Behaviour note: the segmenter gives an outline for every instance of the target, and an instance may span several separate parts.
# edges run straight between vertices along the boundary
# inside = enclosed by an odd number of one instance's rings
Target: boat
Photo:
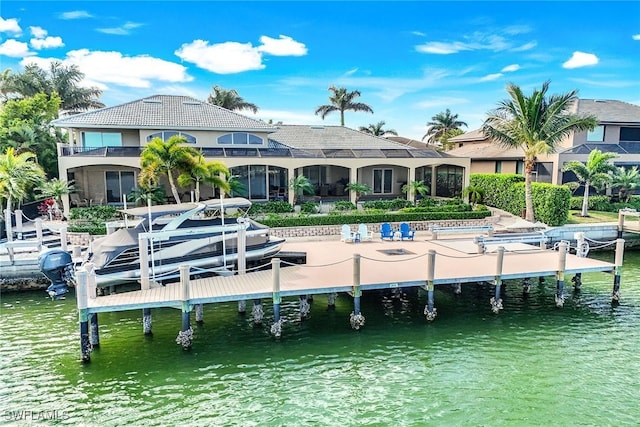
[[[247,264],[269,258],[279,252],[285,240],[271,236],[270,228],[247,217],[251,202],[243,197],[225,199],[214,199],[198,202],[138,207],[120,210],[129,223],[135,223],[134,227],[121,228],[92,242],[87,260],[81,265],[91,264],[95,274],[97,287],[103,287],[141,281],[140,240],[147,240],[149,280],[156,283],[179,278],[179,265],[187,264],[192,268],[202,269],[203,273],[226,275],[232,274],[238,262],[238,238],[239,230],[245,229],[245,257]]]

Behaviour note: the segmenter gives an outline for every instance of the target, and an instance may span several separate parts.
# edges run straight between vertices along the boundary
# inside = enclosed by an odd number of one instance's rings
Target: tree
[[[297,204],[298,200],[301,199],[304,194],[308,194],[310,195],[314,194],[314,188],[308,178],[303,175],[299,175],[289,181],[289,187],[292,191],[294,195],[294,199],[293,204]]]
[[[615,170],[615,166],[608,161],[617,157],[617,154],[609,152],[604,153],[598,149],[594,149],[590,153],[586,163],[575,161],[568,161],[561,170],[573,172],[576,176],[577,182],[568,183],[571,187],[576,188],[584,185],[584,192],[581,215],[583,217],[588,216],[588,201],[590,186],[600,190],[613,179],[611,175]]]
[[[383,129],[384,125],[385,125],[385,121],[381,121],[376,124],[370,124],[368,127],[360,126],[359,129],[362,132],[376,136],[383,136],[386,134],[398,135],[396,131],[392,129]]]
[[[52,61],[49,70],[45,70],[34,64],[26,65],[24,71],[18,74],[11,74],[7,76],[6,91],[18,94],[22,98],[32,97],[39,93],[43,93],[50,97],[57,93],[61,100],[60,109],[64,112],[72,114],[94,108],[101,108],[105,106],[99,99],[103,91],[96,87],[84,87],[80,85],[85,76],[79,69],[77,65],[65,66],[59,61]]]
[[[358,90],[348,92],[346,88],[338,88],[334,86],[330,86],[328,90],[333,93],[329,98],[330,104],[321,105],[316,109],[315,114],[320,115],[323,120],[331,112],[340,111],[340,122],[341,126],[344,126],[344,112],[348,110],[358,112],[364,112],[373,113],[373,111],[369,105],[353,101],[362,95]]]
[[[464,134],[464,131],[460,129],[451,129],[446,132],[443,135],[440,139],[440,142],[444,150],[447,151],[453,148],[454,144],[455,143],[449,142],[450,138]]]
[[[359,199],[361,195],[371,191],[371,187],[369,185],[361,183],[355,182],[351,183],[349,183],[344,187],[349,191],[353,191],[356,195],[356,201],[359,200]]]
[[[484,189],[480,186],[471,185],[463,189],[462,193],[463,197],[469,197],[469,201],[474,205],[482,203],[485,193]]]
[[[216,105],[232,111],[241,110],[251,110],[254,114],[258,112],[258,108],[255,104],[247,102],[241,97],[235,89],[227,90],[217,85],[212,87],[212,92],[208,97],[207,102],[210,104]]]
[[[534,215],[531,186],[533,170],[535,166],[537,156],[555,152],[559,143],[573,132],[593,129],[598,123],[596,116],[581,116],[570,112],[570,108],[578,99],[576,90],[565,94],[546,96],[550,81],[543,83],[541,90],[535,89],[529,97],[522,93],[522,89],[514,84],[508,84],[506,89],[511,99],[502,100],[496,109],[490,112],[482,127],[483,134],[505,147],[512,148],[521,148],[524,153],[526,220],[534,222]]]
[[[152,139],[145,147],[141,154],[141,169],[148,169],[154,171],[150,176],[156,175],[156,183],[158,175],[166,175],[168,179],[171,191],[176,203],[181,202],[174,177],[182,172],[184,167],[190,163],[191,159],[199,154],[196,150],[186,144],[186,139],[182,136],[175,135],[164,141],[158,137]]]
[[[59,180],[57,177],[52,179],[41,183],[37,188],[41,192],[43,197],[48,198],[53,198],[60,207],[62,204],[62,195],[67,195],[75,191],[74,185],[73,181],[68,182],[64,180]]]
[[[190,159],[188,164],[183,166],[184,171],[177,178],[178,185],[185,187],[194,184],[194,194],[196,203],[200,201],[200,183],[206,183],[219,188],[225,192],[230,190],[228,182],[221,175],[227,176],[231,175],[228,169],[223,163],[216,161],[207,161],[200,152],[194,158]]]
[[[612,174],[612,182],[611,180],[612,187],[618,189],[618,197],[621,202],[628,203],[630,200],[633,193],[636,188],[640,187],[640,173],[637,166],[633,166],[632,168],[618,167],[616,169]]]
[[[414,204],[417,202],[416,197],[419,193],[423,197],[430,193],[430,188],[422,181],[412,181],[402,186],[401,190],[403,193],[407,193],[411,192],[414,197]]]
[[[445,111],[437,114],[430,119],[433,120],[427,123],[429,128],[426,134],[422,137],[422,141],[426,139],[428,144],[434,144],[438,142],[442,143],[442,138],[446,136],[451,137],[450,131],[459,130],[462,126],[467,127],[465,122],[458,120],[458,114],[451,114],[450,108]]]
[[[18,154],[15,152],[14,148],[7,148],[5,154],[0,154],[0,199],[6,199],[6,208],[11,210],[14,200],[21,202],[26,196],[29,190],[41,183],[45,176],[44,172],[35,160],[35,154],[28,151]]]

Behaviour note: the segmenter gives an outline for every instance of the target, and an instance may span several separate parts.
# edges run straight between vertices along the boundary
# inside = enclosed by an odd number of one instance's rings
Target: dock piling
[[[196,324],[198,325],[202,325],[204,323],[203,320],[203,304],[196,304],[195,307]]]
[[[246,314],[246,300],[238,300],[237,305],[238,303],[238,314]]]
[[[87,292],[88,274],[86,270],[80,269],[77,273],[77,303],[79,315],[80,331],[80,340],[81,362],[90,362],[91,345],[89,333],[89,317]]]
[[[272,266],[273,303],[274,317],[274,322],[271,328],[271,332],[276,338],[280,338],[282,333],[282,322],[280,314],[281,297],[280,294],[280,258],[273,258],[271,262]]]
[[[620,283],[622,268],[624,252],[624,248],[625,240],[621,238],[616,239],[615,259],[614,282],[612,294],[612,303],[618,303],[620,299]]]
[[[336,292],[332,292],[327,295],[327,309],[330,310],[335,310],[336,306],[337,293]]]
[[[502,245],[497,248],[497,254],[496,273],[494,281],[495,286],[495,290],[494,297],[490,298],[491,309],[494,314],[498,314],[501,309],[503,309],[503,302],[500,296],[501,291],[502,275],[504,257],[505,249]]]
[[[100,346],[99,333],[98,313],[90,313],[90,328],[91,326],[90,335],[90,343],[92,348],[96,348]]]
[[[568,243],[565,241],[561,241],[558,246],[559,257],[558,262],[558,269],[556,275],[557,280],[556,285],[556,290],[555,301],[556,307],[560,308],[563,307],[565,299],[564,298],[564,279],[566,264],[566,257],[568,249]]]
[[[188,350],[191,348],[193,336],[193,330],[190,324],[190,314],[191,308],[189,304],[189,293],[190,269],[189,265],[184,264],[179,266],[180,274],[180,283],[182,290],[182,326],[177,338],[176,339],[176,343],[182,346],[184,350]]]
[[[152,335],[152,320],[151,309],[149,308],[144,308],[143,311],[143,334],[146,335]]]
[[[354,311],[350,315],[350,322],[352,329],[359,330],[365,325],[365,317],[361,313],[361,290],[360,286],[361,276],[361,272],[360,268],[361,264],[361,258],[360,254],[353,254],[353,287]]]
[[[424,313],[428,321],[432,321],[436,318],[437,314],[437,310],[434,306],[434,289],[435,267],[435,260],[436,254],[435,250],[429,250],[427,258],[427,305],[425,308]]]

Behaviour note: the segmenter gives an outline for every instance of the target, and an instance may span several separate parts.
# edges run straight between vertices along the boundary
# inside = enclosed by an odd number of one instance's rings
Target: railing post
[[[427,279],[426,283],[427,287],[427,304],[424,311],[425,316],[428,321],[432,321],[436,318],[437,314],[437,310],[434,306],[434,290],[435,268],[435,262],[436,254],[435,250],[428,250],[427,261]]]
[[[559,254],[557,274],[556,273],[557,283],[555,301],[557,307],[563,307],[564,303],[564,279],[566,264],[566,258],[568,247],[567,241],[561,241],[558,246],[558,250]]]
[[[625,220],[624,213],[621,209],[618,213],[619,214],[618,218],[617,233],[617,238],[620,239],[623,237],[624,222]]]
[[[353,329],[358,330],[362,328],[365,323],[365,319],[361,312],[361,291],[360,287],[361,275],[361,258],[360,254],[353,254],[353,287],[354,309],[350,316],[350,323]]]
[[[81,358],[82,362],[90,362],[91,344],[89,334],[89,318],[87,292],[88,274],[86,270],[80,269],[77,273],[77,304],[79,316],[80,336],[80,342]]]
[[[141,290],[150,289],[149,274],[149,267],[148,246],[148,242],[147,237],[139,236],[139,262],[140,270]]]
[[[182,323],[181,330],[176,339],[176,343],[182,346],[184,350],[188,350],[191,348],[193,336],[193,331],[190,324],[190,315],[191,307],[189,303],[190,295],[189,289],[190,273],[190,265],[183,264],[179,266],[180,274],[180,283],[182,294]]]
[[[9,242],[13,240],[12,222],[11,217],[12,213],[10,209],[8,208],[4,210],[4,212],[5,228],[7,240]]]
[[[281,260],[278,258],[274,258],[271,260],[272,272],[272,281],[273,293],[272,298],[273,304],[274,318],[274,322],[271,328],[271,333],[277,338],[281,338],[282,328],[282,322],[280,314],[281,299],[280,290],[280,266]]]
[[[17,208],[14,212],[16,221],[16,229],[17,237],[20,241],[23,237],[23,211]]]
[[[67,227],[65,226],[60,228],[60,236],[61,250],[65,251],[66,253],[67,249]]]
[[[497,253],[496,272],[494,281],[495,287],[495,291],[494,295],[490,300],[491,308],[493,313],[498,314],[501,309],[503,309],[503,302],[500,296],[501,292],[501,286],[502,280],[501,278],[503,269],[503,265],[505,249],[502,245],[497,248]]]
[[[43,226],[42,219],[40,218],[36,218],[35,222],[36,232],[36,238],[38,242],[38,246],[41,246],[43,241]]]
[[[615,260],[614,283],[613,289],[612,296],[612,303],[618,303],[620,299],[620,283],[623,261],[625,240],[621,238],[616,239]]]
[[[237,262],[237,266],[238,274],[241,275],[246,273],[246,231],[245,224],[247,219],[240,217],[237,220],[238,224],[237,243],[237,251],[238,255]],[[238,300],[238,313],[244,314],[246,311],[246,300]]]

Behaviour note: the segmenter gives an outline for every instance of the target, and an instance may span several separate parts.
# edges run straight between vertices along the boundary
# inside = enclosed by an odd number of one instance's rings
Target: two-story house
[[[575,132],[560,143],[556,153],[540,156],[537,160],[535,179],[539,182],[561,184],[575,180],[574,174],[561,172],[564,164],[572,160],[586,162],[590,152],[594,149],[599,149],[604,152],[614,152],[619,156],[613,160],[614,165],[627,167],[640,166],[640,106],[614,100],[580,99],[573,107],[573,113],[596,116],[600,124],[592,131]],[[456,147],[446,153],[451,155],[469,157],[471,161],[471,173],[523,173],[524,155],[521,149],[507,149],[490,140],[478,129],[450,139]]]
[[[187,96],[157,95],[116,106],[96,110],[55,120],[52,125],[68,130],[68,143],[58,147],[60,176],[74,181],[81,198],[89,199],[96,203],[121,204],[124,197],[136,188],[140,167],[140,154],[149,141],[157,137],[165,140],[173,135],[182,135],[190,145],[201,151],[207,160],[215,160],[223,162],[244,186],[248,198],[254,201],[282,199],[292,202],[294,196],[289,189],[289,181],[300,174],[306,176],[315,187],[315,200],[356,200],[356,195],[344,190],[347,184],[356,182],[370,185],[369,198],[413,197],[402,192],[402,186],[409,181],[424,181],[431,190],[432,196],[458,196],[469,183],[469,158],[457,157],[428,148],[415,148],[340,126],[271,125]],[[201,189],[202,198],[216,197],[215,188]],[[182,188],[183,201],[189,201],[191,188]]]

